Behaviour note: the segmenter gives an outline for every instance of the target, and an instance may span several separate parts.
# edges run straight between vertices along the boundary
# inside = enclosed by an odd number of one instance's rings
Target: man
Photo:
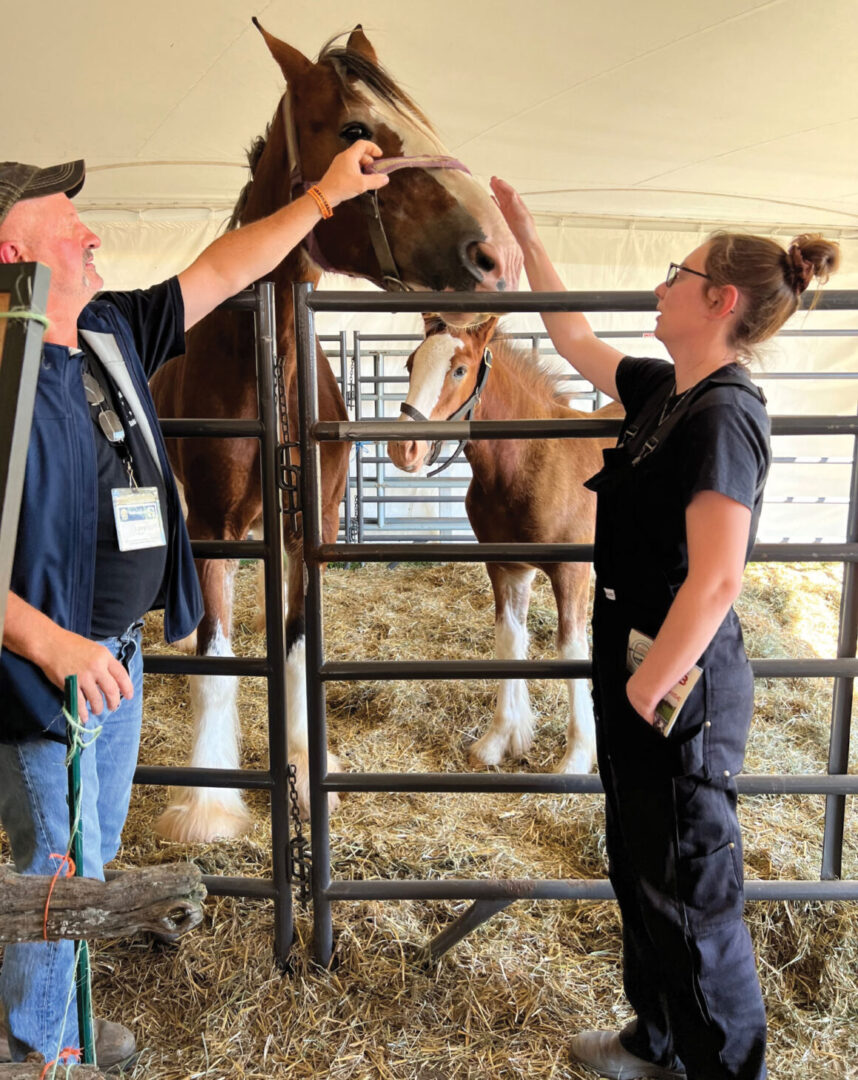
[[[269,272],[341,201],[386,184],[387,178],[361,172],[382,151],[363,139],[339,154],[314,190],[267,218],[217,238],[182,274],[150,289],[96,296],[103,283],[92,258],[100,240],[81,222],[71,201],[85,182],[83,160],[47,168],[8,162],[0,164],[0,263],[40,261],[51,269],[45,334],[0,666],[0,813],[18,872],[53,875],[69,841],[62,688],[67,675],[78,676],[80,717],[90,721],[81,760],[85,875],[103,878],[103,864],[115,856],[127,811],[138,746],[142,708],[141,619],[151,607],[164,607],[167,640],[184,638],[200,621],[202,606],[189,542],[146,380],[165,362],[184,351],[184,333],[221,302]],[[80,1045],[72,998],[73,944],[61,942],[7,946],[0,978],[0,999],[5,1011],[8,1045],[0,1041],[0,1060],[21,1060],[34,1049],[52,1061],[62,1047]],[[135,1054],[134,1035],[121,1025],[95,1021],[96,1054],[101,1067],[119,1066]]]

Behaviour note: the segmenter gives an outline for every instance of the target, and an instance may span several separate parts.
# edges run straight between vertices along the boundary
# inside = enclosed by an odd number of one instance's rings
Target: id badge
[[[164,546],[166,542],[157,487],[115,488],[111,490],[119,550],[124,552],[154,547]]]

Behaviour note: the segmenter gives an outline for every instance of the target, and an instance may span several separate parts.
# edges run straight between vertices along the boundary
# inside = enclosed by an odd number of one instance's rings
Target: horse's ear
[[[428,337],[432,335],[446,331],[447,327],[442,318],[436,312],[423,312],[422,316],[424,327],[424,337]]]
[[[288,82],[292,82],[310,71],[314,65],[298,50],[270,34],[261,25],[254,16],[251,21],[261,33],[272,55],[279,65],[284,76]]]
[[[378,60],[377,55],[373,47],[365,35],[361,24],[358,24],[350,34],[347,44],[347,49],[361,54],[374,65],[378,67]]]
[[[481,349],[485,348],[494,335],[499,319],[499,315],[489,315],[479,324],[469,329],[469,334],[475,338],[478,344]]]

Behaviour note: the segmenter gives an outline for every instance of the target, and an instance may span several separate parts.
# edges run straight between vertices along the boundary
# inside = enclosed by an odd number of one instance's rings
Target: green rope
[[[0,318],[11,319],[32,320],[40,323],[45,329],[49,329],[50,323],[48,318],[44,313],[23,309],[11,309],[10,311],[0,312]]]

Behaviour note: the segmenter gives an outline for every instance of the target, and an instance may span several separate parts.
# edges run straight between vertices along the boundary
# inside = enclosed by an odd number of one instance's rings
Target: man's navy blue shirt
[[[95,564],[98,511],[98,478],[93,423],[81,380],[80,363],[67,347],[45,344],[39,373],[11,584],[12,591],[64,628],[90,638],[95,588]],[[177,278],[148,289],[100,295],[83,310],[78,322],[78,331],[113,337],[154,439],[154,447],[165,485],[167,550],[163,589],[165,638],[170,642],[188,635],[202,618],[202,599],[179,500],[147,381],[169,359],[184,352],[184,306]],[[0,654],[0,741],[14,741],[38,735],[64,739],[61,694],[35,665],[4,648]]]

